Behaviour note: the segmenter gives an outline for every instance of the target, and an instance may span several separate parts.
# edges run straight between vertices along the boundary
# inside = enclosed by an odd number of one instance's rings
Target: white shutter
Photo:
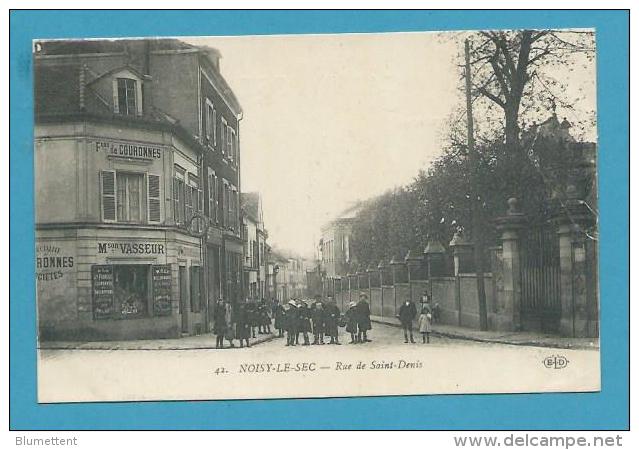
[[[217,224],[219,221],[219,196],[218,179],[217,175],[213,174],[214,180],[214,199],[215,205],[214,203],[215,213],[215,220]]]
[[[116,204],[117,200],[116,195],[116,184],[115,171],[107,170],[102,170],[100,178],[101,185],[102,209],[102,220],[112,222],[116,220]]]
[[[113,88],[113,109],[114,113],[118,114],[119,112],[119,106],[118,85],[118,80],[117,78],[113,78],[112,82]]]
[[[160,177],[157,175],[153,175],[149,174],[147,177],[148,183],[147,189],[148,195],[148,221],[157,223],[161,222],[161,206],[160,183]]]

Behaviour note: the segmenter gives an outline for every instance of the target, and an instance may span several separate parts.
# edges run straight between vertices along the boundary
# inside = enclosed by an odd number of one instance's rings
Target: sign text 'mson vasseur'
[[[161,147],[143,144],[106,141],[95,141],[96,151],[105,150],[110,155],[127,158],[148,159],[161,159]]]
[[[98,242],[98,253],[102,254],[105,253],[134,254],[165,254],[165,244],[144,242]]]

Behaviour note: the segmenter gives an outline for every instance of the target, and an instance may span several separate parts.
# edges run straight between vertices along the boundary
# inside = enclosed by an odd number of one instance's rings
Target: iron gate
[[[553,227],[547,224],[541,224],[528,227],[522,234],[521,261],[521,309],[522,329],[529,331],[539,331],[551,333],[558,333],[561,313],[560,280],[559,247],[558,237]]]

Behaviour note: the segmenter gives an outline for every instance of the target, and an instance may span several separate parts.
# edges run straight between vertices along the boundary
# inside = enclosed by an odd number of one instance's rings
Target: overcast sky
[[[407,184],[420,170],[441,153],[444,123],[458,102],[457,81],[458,72],[453,63],[457,50],[454,44],[437,39],[434,33],[395,33],[387,34],[296,35],[282,36],[216,37],[186,40],[216,48],[222,53],[221,72],[242,104],[244,117],[240,125],[242,192],[258,191],[262,194],[265,223],[271,244],[311,256],[320,236],[320,227],[355,200],[373,197],[392,187]]]

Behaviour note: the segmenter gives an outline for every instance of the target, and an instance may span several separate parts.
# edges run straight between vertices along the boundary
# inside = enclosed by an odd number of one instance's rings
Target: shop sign
[[[112,241],[110,242],[98,242],[98,253],[101,254],[109,254],[108,253],[120,255],[160,255],[165,253],[165,244],[151,243],[142,241],[136,242],[116,242]]]
[[[171,264],[166,264],[164,265],[152,265],[152,286],[154,315],[159,316],[164,316],[171,315],[171,290],[172,286],[171,271]]]
[[[95,142],[95,151],[105,151],[109,156],[136,159],[147,160],[160,159],[162,155],[162,151],[161,147],[140,143],[128,143],[109,141],[104,141],[100,140]]]
[[[91,270],[92,278],[92,288],[93,314],[95,319],[105,319],[112,316],[114,308],[114,288],[113,265],[93,265]]]
[[[74,256],[69,250],[56,245],[48,244],[39,244],[36,248],[36,273],[38,282],[47,282],[61,279],[67,273],[72,271],[74,267]]]

